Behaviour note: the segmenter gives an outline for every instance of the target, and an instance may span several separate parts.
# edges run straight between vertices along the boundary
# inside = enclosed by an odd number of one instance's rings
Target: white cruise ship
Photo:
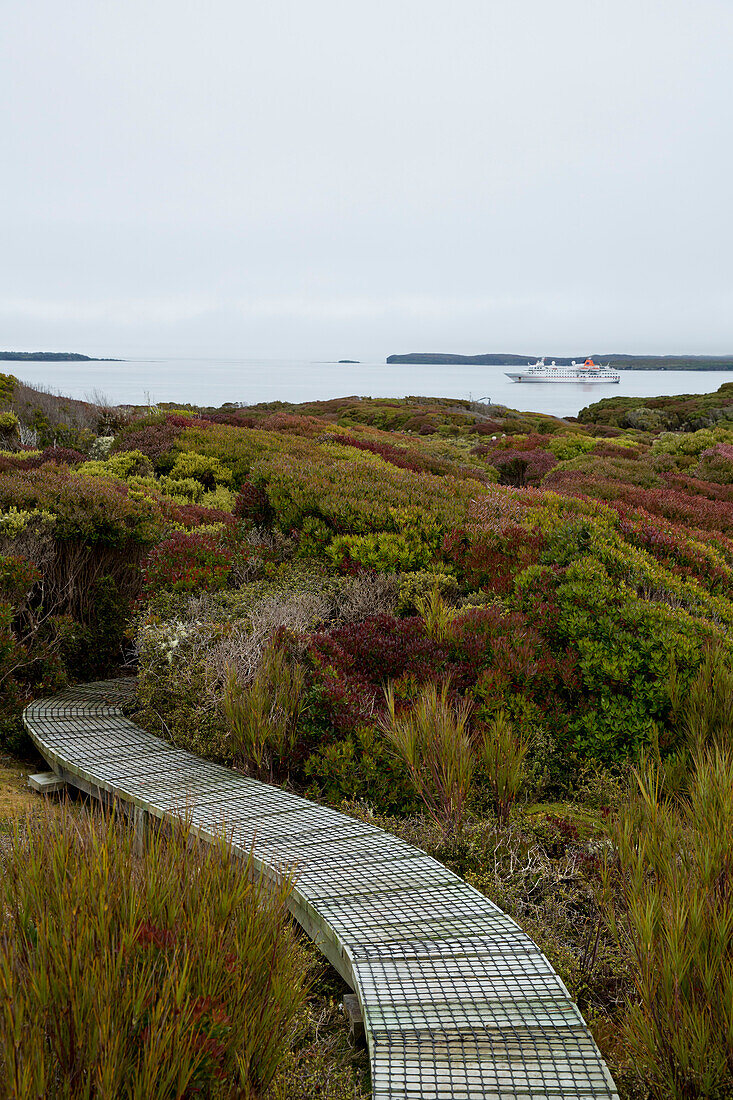
[[[548,365],[543,357],[533,364],[528,364],[527,369],[514,372],[504,372],[513,382],[552,383],[620,383],[620,374],[609,367],[595,364],[592,359],[588,359],[583,363],[572,362],[571,366],[557,366],[554,360]]]

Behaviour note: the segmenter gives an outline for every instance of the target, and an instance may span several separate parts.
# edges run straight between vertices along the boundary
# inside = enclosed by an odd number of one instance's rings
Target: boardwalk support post
[[[145,853],[146,840],[148,825],[148,814],[142,807],[135,806],[133,813],[134,843],[134,849],[135,853],[138,857],[142,857]]]

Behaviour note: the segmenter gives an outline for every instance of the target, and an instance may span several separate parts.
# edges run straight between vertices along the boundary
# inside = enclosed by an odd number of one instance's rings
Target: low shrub
[[[308,792],[336,807],[340,806],[344,801],[355,802],[381,812],[401,815],[418,812],[421,806],[403,761],[394,753],[378,726],[371,724],[358,725],[345,736],[334,738],[329,729],[328,723],[324,721],[318,729],[313,722],[302,731],[311,747],[302,765],[303,784],[308,784]],[[311,692],[310,697],[313,712],[317,711],[318,693]]]
[[[143,564],[144,595],[151,596],[163,588],[178,592],[190,592],[200,590],[215,590],[225,587],[229,582],[235,558],[235,550],[231,544],[226,544],[219,535],[199,532],[177,532],[159,543],[150,553]]]
[[[526,485],[538,485],[547,473],[558,463],[558,459],[548,450],[521,450],[521,451],[505,450],[496,451],[489,459],[490,463],[500,472],[500,484],[522,487]]]
[[[338,731],[349,732],[362,723],[368,723],[383,710],[383,687],[389,679],[397,680],[405,674],[412,684],[418,684],[440,676],[449,670],[447,649],[427,636],[423,621],[418,617],[398,619],[390,615],[376,615],[359,622],[312,634],[310,652],[315,677],[321,688],[329,715]]]

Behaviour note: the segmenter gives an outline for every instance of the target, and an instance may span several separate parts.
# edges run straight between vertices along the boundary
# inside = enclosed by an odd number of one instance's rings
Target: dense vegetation
[[[345,399],[294,406],[278,402],[251,408],[114,410],[31,394],[5,380],[0,463],[0,679],[4,687],[0,735],[6,746],[22,749],[19,709],[32,694],[107,673],[134,657],[140,677],[138,721],[193,751],[367,817],[435,854],[516,915],[552,958],[591,1023],[626,1097],[725,1097],[733,1095],[733,988],[730,984],[732,824],[733,431],[726,386],[713,395],[645,400],[650,420],[619,398],[597,403],[572,422],[452,399]]]

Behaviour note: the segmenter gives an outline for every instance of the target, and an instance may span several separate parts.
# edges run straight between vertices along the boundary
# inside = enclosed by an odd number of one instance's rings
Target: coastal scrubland
[[[597,402],[573,421],[454,399],[340,400],[249,407],[116,409],[34,395],[2,375],[0,482],[0,748],[17,756],[28,750],[19,716],[30,697],[125,668],[139,675],[138,723],[202,755],[375,822],[435,855],[515,916],[546,952],[582,1008],[626,1098],[733,1096],[733,643],[733,386],[704,396]],[[332,993],[323,984],[297,1007],[280,1048],[270,1088],[287,1088],[283,1067],[298,1065],[305,1096],[360,1097],[364,1066],[348,1057],[336,1024],[327,1057],[312,1032],[314,1003],[332,1020]],[[107,827],[86,835],[85,845],[121,843]],[[42,843],[67,843],[55,825]],[[226,1050],[242,1042],[227,1031]],[[209,1081],[200,1095],[220,1095]],[[292,950],[283,925],[283,956]]]

